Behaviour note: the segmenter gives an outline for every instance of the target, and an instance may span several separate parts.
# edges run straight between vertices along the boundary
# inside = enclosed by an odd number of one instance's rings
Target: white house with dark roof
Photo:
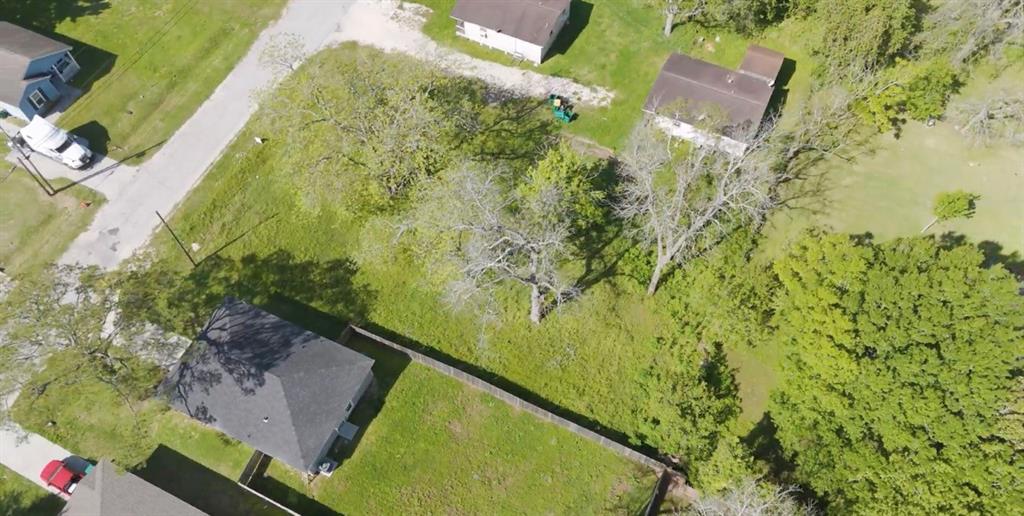
[[[569,18],[571,0],[457,0],[450,16],[456,20],[456,34],[481,44],[504,52],[539,65]]]
[[[733,70],[677,53],[669,56],[650,91],[643,108],[667,134],[703,145],[713,145],[732,154],[740,154],[748,148],[747,139],[757,132],[767,111],[785,57],[781,53],[755,45],[750,45],[738,70]]]
[[[36,114],[45,115],[57,102],[63,94],[64,86],[81,68],[71,55],[71,46],[8,22],[0,22],[0,109],[11,115],[28,121]]]
[[[302,472],[316,473],[331,446],[342,433],[342,427],[371,382],[373,360],[339,343],[317,335],[245,302],[228,298],[215,312],[196,341],[186,352],[163,386],[172,407]]]

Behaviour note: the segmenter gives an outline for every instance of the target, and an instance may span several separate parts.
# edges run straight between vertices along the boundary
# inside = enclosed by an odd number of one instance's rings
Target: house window
[[[480,37],[483,39],[487,39],[488,37],[488,33],[487,29],[481,27],[480,32]]]
[[[29,95],[29,101],[35,109],[41,109],[49,100],[46,96],[41,89],[37,89]]]
[[[54,64],[53,67],[56,72],[63,77],[63,74],[68,67],[72,63],[69,57],[66,53],[61,59]]]
[[[462,20],[457,20],[456,23],[456,33],[459,34],[463,35],[465,34],[465,30],[464,21]]]

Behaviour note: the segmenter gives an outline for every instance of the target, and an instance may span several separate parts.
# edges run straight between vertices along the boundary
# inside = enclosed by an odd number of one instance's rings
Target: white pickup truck
[[[91,161],[93,157],[92,151],[88,149],[88,142],[57,127],[42,117],[35,116],[28,125],[21,129],[13,138],[11,143],[15,146],[30,149],[62,163],[74,169],[80,169],[86,167]]]

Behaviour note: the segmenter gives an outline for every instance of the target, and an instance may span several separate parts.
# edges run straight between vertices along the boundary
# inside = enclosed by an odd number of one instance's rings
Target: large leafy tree
[[[804,7],[800,10],[809,11],[813,23],[819,28],[821,36],[816,52],[829,66],[832,74],[843,74],[887,65],[906,48],[918,28],[918,13],[915,0],[846,0],[842,1],[815,1],[813,8]]]
[[[828,499],[831,508],[843,513],[886,514],[905,512],[925,514],[1008,513],[1024,505],[1018,433],[1006,422],[1015,402],[1011,393],[1024,349],[1024,306],[1017,283],[1002,267],[984,268],[981,252],[967,246],[945,249],[931,239],[900,240],[882,245],[855,242],[845,237],[812,235],[796,244],[789,255],[774,265],[781,284],[776,309],[777,335],[787,351],[784,362],[785,377],[771,407],[781,444],[795,462],[798,477]]]

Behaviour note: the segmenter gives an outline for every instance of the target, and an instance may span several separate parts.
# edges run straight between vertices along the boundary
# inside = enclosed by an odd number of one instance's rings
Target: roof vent
[[[270,416],[264,416],[262,419],[262,420],[264,423],[268,423],[270,418],[268,417]]]

